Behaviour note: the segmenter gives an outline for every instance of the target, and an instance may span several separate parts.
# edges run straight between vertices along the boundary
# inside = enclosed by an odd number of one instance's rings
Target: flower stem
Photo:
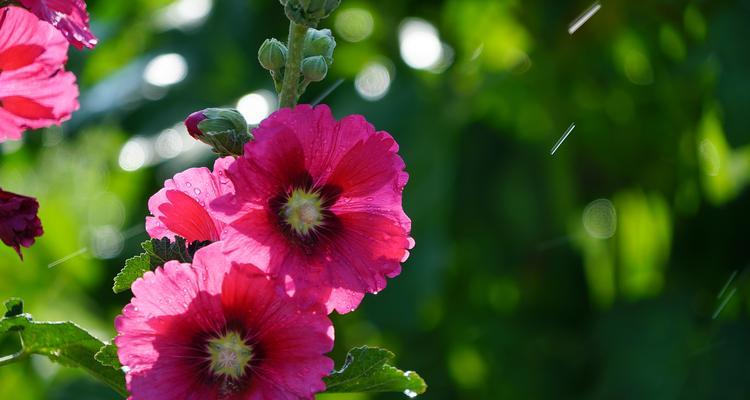
[[[281,92],[280,91],[279,104],[280,108],[289,107],[294,107],[297,103],[300,94],[298,90],[303,54],[304,39],[308,29],[306,26],[298,24],[294,22],[290,22],[288,44],[288,52]]]

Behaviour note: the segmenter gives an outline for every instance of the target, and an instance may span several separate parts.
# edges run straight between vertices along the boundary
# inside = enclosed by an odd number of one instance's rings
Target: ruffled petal
[[[89,17],[84,0],[20,0],[21,4],[30,10],[41,19],[48,22],[60,30],[70,43],[79,50],[85,47],[92,48],[99,42],[90,30],[89,23]]]
[[[126,381],[133,399],[216,399],[220,398],[297,399],[301,398],[312,399],[314,394],[326,388],[322,380],[333,367],[332,361],[324,356],[333,348],[333,328],[321,303],[307,304],[288,297],[281,286],[252,264],[232,262],[224,256],[219,242],[197,251],[192,265],[169,262],[162,268],[147,273],[132,285],[134,297],[116,320],[118,355],[122,363],[129,368]],[[223,392],[221,380],[212,375],[206,360],[205,339],[238,327],[249,336],[244,339],[263,355],[249,370],[248,380],[233,385],[238,391],[229,397]]]
[[[63,71],[64,64],[67,59],[68,44],[59,32],[27,11],[18,7],[8,7],[0,10],[0,71],[0,121],[0,141],[20,139],[22,130],[46,127],[68,120],[73,112],[78,109],[78,89],[75,83],[75,77],[72,73]]]
[[[217,198],[233,192],[233,186],[226,174],[226,170],[234,160],[231,156],[216,160],[213,172],[205,168],[192,168],[177,174],[173,178],[165,182],[165,187],[150,198],[148,204],[152,215],[146,218],[146,229],[150,236],[155,238],[181,236],[190,241],[219,241],[225,225],[218,219],[216,214],[208,208],[209,204]]]

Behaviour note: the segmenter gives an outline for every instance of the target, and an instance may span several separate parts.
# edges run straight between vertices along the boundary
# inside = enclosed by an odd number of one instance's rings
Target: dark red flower
[[[30,247],[35,242],[35,238],[43,235],[43,230],[41,222],[37,215],[39,204],[35,198],[19,195],[14,193],[6,192],[0,189],[0,238],[4,244],[14,248],[20,257],[23,258],[20,247]]]

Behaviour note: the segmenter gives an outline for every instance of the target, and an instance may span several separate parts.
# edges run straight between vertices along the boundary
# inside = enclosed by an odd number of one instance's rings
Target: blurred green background
[[[588,0],[530,1],[510,0],[344,0],[342,6],[323,26],[333,29],[338,42],[334,67],[325,83],[313,85],[303,100],[309,102],[340,78],[345,82],[326,99],[338,117],[357,112],[398,139],[411,176],[403,198],[417,244],[400,275],[380,295],[367,297],[357,313],[334,317],[338,335],[334,355],[338,365],[349,348],[361,344],[382,345],[396,352],[400,368],[417,370],[430,384],[426,399],[750,399],[750,277],[748,249],[750,154],[750,23],[750,0],[677,1],[602,1],[602,9],[572,36],[568,24],[592,4]],[[238,106],[255,124],[274,108],[271,80],[255,61],[258,47],[266,37],[286,38],[287,24],[277,0],[88,0],[94,30],[102,42],[94,51],[72,52],[69,67],[80,77],[81,109],[65,126],[26,134],[24,142],[1,145],[0,187],[39,198],[45,234],[20,262],[11,249],[0,247],[0,298],[20,296],[37,320],[74,320],[104,340],[115,334],[112,321],[130,297],[111,293],[111,279],[146,237],[143,227],[147,200],[172,174],[191,166],[210,165],[213,158],[204,145],[192,142],[179,125],[188,113],[209,106]],[[117,396],[81,373],[37,358],[0,369],[0,399],[105,399]],[[402,394],[320,396],[327,399],[400,399]],[[578,126],[552,157],[549,150],[572,122]],[[17,345],[8,338],[0,341],[1,354],[11,354]]]

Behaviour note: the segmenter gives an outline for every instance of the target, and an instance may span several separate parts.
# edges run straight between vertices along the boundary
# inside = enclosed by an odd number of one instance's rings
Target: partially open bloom
[[[232,156],[216,160],[213,171],[206,168],[192,168],[177,174],[173,178],[166,181],[164,188],[152,196],[149,200],[148,205],[152,215],[146,218],[146,229],[150,236],[154,238],[168,237],[172,240],[176,234],[190,241],[219,241],[224,224],[214,216],[214,212],[207,208],[211,201],[220,196],[233,192],[233,185],[226,175],[226,169],[233,160]]]
[[[35,238],[43,235],[43,230],[41,222],[37,215],[39,207],[38,201],[34,198],[3,191],[4,190],[0,189],[0,239],[6,245],[14,248],[18,254],[22,259],[21,247],[29,247],[35,242]]]
[[[273,276],[291,280],[295,289],[315,288],[330,310],[335,309],[341,313],[350,312],[359,305],[365,293],[375,293],[386,287],[386,278],[398,275],[413,243],[409,235],[411,222],[402,209],[402,191],[408,179],[404,163],[397,153],[398,145],[387,132],[378,132],[361,116],[350,116],[336,122],[328,107],[302,105],[292,109],[282,109],[272,115],[253,131],[255,140],[247,144],[243,156],[230,166],[227,172],[236,189],[236,195],[224,196],[211,204],[211,208],[222,213],[230,224],[223,238],[226,253],[237,260],[261,257],[264,261],[257,264]]]
[[[325,389],[322,378],[332,371],[333,361],[323,355],[333,348],[333,327],[321,304],[303,304],[278,291],[277,285],[254,266],[232,264],[223,256],[218,243],[198,250],[192,265],[169,262],[154,272],[148,272],[131,286],[134,297],[115,322],[118,335],[115,340],[120,361],[128,369],[126,381],[133,400],[146,399],[170,400],[197,399],[222,399],[285,400],[312,399],[314,394]]]
[[[86,4],[84,0],[20,0],[21,4],[30,10],[41,19],[50,23],[62,32],[69,42],[79,50],[84,47],[93,48],[97,44],[98,40],[91,32],[89,26],[89,16],[86,10]]]
[[[60,123],[70,118],[72,112],[78,108],[78,91],[73,73],[63,71],[67,56],[68,44],[62,34],[53,27],[22,8],[12,6],[0,9],[0,142],[20,139],[24,129],[36,129]]]

